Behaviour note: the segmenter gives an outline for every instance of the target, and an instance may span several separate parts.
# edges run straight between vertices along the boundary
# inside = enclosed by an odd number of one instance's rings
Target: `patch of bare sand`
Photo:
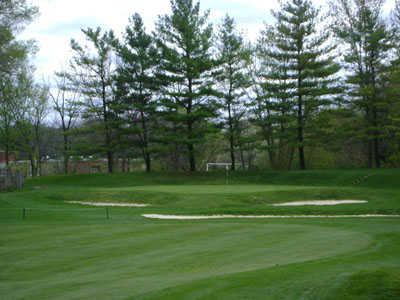
[[[315,206],[329,206],[347,204],[361,204],[369,202],[365,200],[310,200],[308,201],[296,201],[281,203],[276,203],[272,205],[275,206],[310,206],[308,205]]]
[[[275,219],[298,218],[382,218],[380,217],[396,218],[400,217],[400,215],[395,215],[373,214],[351,215],[208,215],[210,216],[202,215],[174,215],[152,214],[143,214],[142,216],[146,218],[152,219],[171,220],[193,220],[216,219]]]

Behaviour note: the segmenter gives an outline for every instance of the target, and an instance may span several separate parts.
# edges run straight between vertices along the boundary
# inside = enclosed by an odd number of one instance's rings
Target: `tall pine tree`
[[[85,46],[81,46],[77,41],[71,39],[71,47],[74,52],[74,56],[71,62],[72,73],[66,75],[72,84],[78,87],[83,99],[82,104],[84,109],[83,116],[91,121],[97,122],[101,126],[95,127],[96,131],[104,137],[102,145],[97,145],[94,151],[106,153],[109,173],[113,173],[114,164],[113,128],[115,124],[115,120],[113,84],[113,62],[112,58],[113,52],[113,46],[115,39],[114,35],[112,31],[104,32],[99,27],[95,29],[90,28],[82,30],[88,42]]]
[[[291,168],[295,147],[295,131],[296,127],[294,101],[290,96],[290,92],[295,86],[288,74],[288,66],[289,60],[275,55],[275,44],[279,41],[277,31],[274,27],[267,25],[264,31],[262,31],[256,46],[256,51],[254,57],[257,66],[255,69],[255,80],[253,87],[255,94],[253,105],[254,116],[253,123],[260,129],[259,133],[266,145],[270,166],[273,168]]]
[[[395,50],[394,53],[394,57],[391,62],[387,76],[387,86],[386,90],[388,103],[388,119],[385,127],[385,131],[388,148],[388,165],[395,167],[400,167],[400,1],[398,0],[392,14],[392,44]]]
[[[240,123],[245,113],[244,96],[246,96],[246,90],[250,85],[250,80],[247,71],[250,60],[251,51],[245,44],[242,35],[237,31],[234,19],[227,15],[224,19],[218,34],[218,47],[219,71],[217,76],[218,90],[221,94],[223,110],[225,129],[227,133],[229,144],[229,150],[232,164],[230,169],[235,170],[236,166],[235,149],[240,142]]]
[[[128,124],[129,131],[135,134],[145,162],[147,172],[151,171],[151,155],[152,149],[151,145],[154,139],[152,127],[154,126],[156,115],[156,103],[154,95],[158,88],[156,74],[156,70],[158,63],[158,56],[153,37],[146,33],[143,22],[139,14],[134,14],[130,20],[130,24],[126,29],[123,43],[117,46],[117,52],[120,59],[120,63],[117,72],[116,80],[117,84],[117,96],[124,120],[124,124]]]
[[[185,145],[189,163],[189,170],[196,171],[196,144],[202,142],[210,128],[208,120],[215,115],[216,108],[213,89],[212,72],[215,63],[211,56],[212,44],[212,28],[208,21],[208,12],[202,14],[199,2],[191,0],[171,0],[172,15],[161,16],[156,26],[156,34],[161,56],[160,77],[164,83],[163,90],[163,113],[168,124],[164,124],[168,129],[166,135],[170,143]]]
[[[337,35],[346,46],[343,51],[344,55],[345,65],[349,73],[347,77],[348,91],[354,109],[363,113],[365,122],[360,135],[367,144],[367,153],[368,167],[380,167],[383,159],[385,161],[385,156],[382,150],[382,140],[383,134],[382,129],[387,119],[387,105],[384,89],[383,75],[387,70],[388,56],[390,47],[389,38],[387,27],[382,17],[383,1],[379,0],[340,0],[332,3],[332,12],[334,13],[335,21],[334,28]]]
[[[280,72],[273,71],[269,76],[271,86],[272,98],[284,99],[290,101],[296,115],[296,139],[298,151],[299,165],[301,169],[306,169],[305,147],[309,141],[308,136],[313,133],[312,121],[315,116],[323,107],[328,106],[333,102],[334,97],[340,90],[337,85],[337,79],[336,74],[339,70],[339,66],[334,62],[333,53],[334,48],[329,43],[329,33],[318,31],[319,24],[319,11],[307,0],[290,0],[282,4],[279,10],[274,13],[276,20],[276,34],[273,46],[267,56],[274,61],[274,69]],[[276,84],[281,85],[276,88]]]

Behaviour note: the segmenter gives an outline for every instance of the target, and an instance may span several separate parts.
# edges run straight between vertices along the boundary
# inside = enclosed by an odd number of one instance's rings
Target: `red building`
[[[0,165],[6,165],[6,156],[5,151],[0,151]],[[9,155],[9,162],[15,162],[16,160],[16,156],[14,152],[10,152]]]

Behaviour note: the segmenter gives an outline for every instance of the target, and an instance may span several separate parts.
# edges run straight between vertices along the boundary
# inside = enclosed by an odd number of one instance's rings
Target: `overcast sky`
[[[118,34],[123,31],[128,21],[129,16],[136,12],[140,13],[148,30],[152,30],[158,15],[169,13],[170,0],[30,0],[33,4],[39,7],[40,15],[27,29],[21,36],[26,39],[35,39],[40,49],[35,58],[34,62],[37,68],[37,79],[48,79],[56,71],[66,65],[71,55],[69,43],[71,38],[82,39],[81,28],[100,26],[105,29],[112,29]],[[215,24],[219,23],[225,14],[228,14],[236,19],[240,29],[246,34],[249,39],[254,40],[265,22],[271,22],[270,10],[278,7],[278,0],[201,0],[201,9],[210,9],[210,20]],[[386,11],[393,5],[394,0],[388,0]],[[314,0],[319,4],[325,1]]]

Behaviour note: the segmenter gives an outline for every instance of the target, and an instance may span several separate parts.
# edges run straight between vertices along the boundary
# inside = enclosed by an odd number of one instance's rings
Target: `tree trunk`
[[[302,105],[303,105],[301,96],[299,96],[298,99],[298,116],[297,120],[298,130],[298,143],[299,161],[300,169],[305,171],[306,167],[305,161],[304,146],[304,137],[303,118]]]
[[[151,158],[149,153],[145,153],[145,158],[146,172],[151,172]]]
[[[298,149],[299,151],[299,158],[300,168],[301,170],[305,170],[306,169],[305,160],[304,150],[304,146],[300,145]]]
[[[295,151],[295,147],[293,146],[294,147],[290,147],[289,154],[288,166],[288,170],[291,170],[294,156]]]
[[[233,143],[231,140],[230,144],[230,148],[231,164],[231,170],[234,171],[235,171],[236,167],[235,157],[235,153],[233,145]]]
[[[143,134],[143,154],[145,162],[146,168],[146,172],[151,172],[151,157],[148,148],[148,137],[147,126],[144,113],[145,112],[141,111],[141,119]]]
[[[68,170],[69,166],[69,157],[68,155],[64,155],[64,173],[67,175],[69,172],[69,168]]]
[[[103,118],[105,133],[105,142],[107,149],[107,157],[108,171],[109,173],[113,173],[113,153],[111,149],[111,135],[109,126],[108,111],[108,106],[107,102],[106,89],[105,76],[103,75],[101,76],[102,90],[102,102]],[[104,71],[102,67],[102,72],[105,72]]]
[[[381,161],[379,147],[379,141],[378,134],[379,134],[377,118],[377,112],[375,107],[373,110],[373,117],[374,133],[373,146],[374,152],[375,164],[376,168],[380,168],[381,166]]]
[[[30,155],[31,171],[31,175],[32,177],[36,177],[37,175],[37,169],[34,156],[32,155]]]
[[[275,155],[273,150],[269,147],[268,148],[268,155],[271,169],[275,169],[276,168],[275,165]]]
[[[245,170],[245,163],[244,152],[241,145],[240,144],[239,149],[241,162],[241,166],[243,171]]]
[[[194,152],[194,147],[192,142],[189,142],[188,145],[188,150],[189,160],[190,170],[191,172],[195,172],[196,170],[196,164]]]
[[[40,143],[40,124],[38,121],[35,125],[34,130],[35,128],[35,138],[34,153],[35,158],[36,156],[35,171],[35,176],[41,175],[41,162]]]
[[[63,135],[64,134],[63,138],[64,142],[64,173],[67,174],[68,174],[69,155],[68,151],[69,145],[68,136],[67,138],[67,133],[64,129]],[[65,127],[64,125],[63,127]]]
[[[234,171],[235,169],[235,158],[234,141],[233,122],[231,112],[231,105],[229,101],[228,104],[228,114],[229,132],[229,139],[230,147],[231,165],[231,170]]]
[[[267,146],[268,159],[270,163],[270,167],[273,169],[275,165],[275,154],[273,149],[274,145],[274,142],[272,128],[267,124],[262,124],[262,131],[265,142],[266,140]],[[268,116],[270,114],[269,110],[268,112]]]
[[[373,168],[373,144],[371,140],[368,140],[368,152],[367,154],[368,158],[367,167],[369,168]]]
[[[7,169],[9,165],[9,147],[8,142],[7,140],[5,147],[5,158]]]
[[[381,166],[380,156],[379,149],[379,136],[378,138],[379,133],[378,124],[377,107],[376,103],[378,100],[376,85],[376,73],[374,65],[372,65],[371,68],[372,78],[373,94],[372,115],[372,123],[374,127],[373,152],[374,151],[375,164],[376,168],[380,168]],[[373,56],[372,61],[374,60]]]
[[[108,171],[109,173],[113,173],[113,152],[109,150],[107,152],[107,159]]]
[[[188,147],[188,152],[190,169],[191,173],[196,171],[196,165],[194,149],[194,145],[192,140],[193,138],[193,121],[191,120],[192,106],[192,100],[193,102],[192,95],[193,92],[192,87],[192,80],[193,79],[189,78],[188,83],[188,87],[190,96],[188,99],[188,105],[187,110],[188,120],[187,124],[188,130],[188,137],[189,139],[187,147]]]
[[[376,137],[375,137],[373,142],[374,144],[374,150],[375,160],[375,164],[376,168],[380,168],[381,166],[381,161],[379,147],[379,139]]]
[[[67,174],[69,173],[69,168],[68,170],[69,164],[69,159],[68,155],[64,155],[64,174],[68,175]]]
[[[300,46],[297,52],[298,57],[297,60],[298,69],[297,78],[297,85],[298,101],[297,122],[298,130],[297,134],[298,134],[297,138],[298,146],[299,160],[299,164],[301,171],[306,169],[304,149],[304,125],[303,104],[303,100],[301,92],[302,86],[302,72],[300,55],[303,48],[303,41],[301,41]]]
[[[37,174],[40,176],[42,176],[42,163],[40,155],[38,156],[37,165]]]

